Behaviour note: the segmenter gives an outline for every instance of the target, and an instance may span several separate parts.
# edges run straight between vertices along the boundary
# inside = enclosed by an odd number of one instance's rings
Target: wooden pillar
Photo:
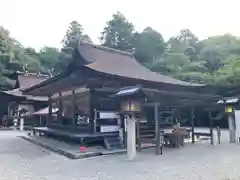
[[[137,128],[136,126],[137,139],[137,143],[138,151],[141,151],[141,146],[140,133],[140,118],[137,118],[136,120],[136,124]]]
[[[73,90],[72,93],[72,131],[75,131],[76,121],[76,97],[75,90]]]
[[[47,125],[49,128],[49,126],[52,122],[52,98],[50,95],[48,98],[49,109],[48,114]]]
[[[213,120],[212,115],[210,110],[209,113],[209,120],[210,134],[210,142],[212,146],[214,144],[213,135]]]
[[[172,111],[173,123],[176,124],[178,123],[177,116],[177,110],[175,109],[173,110]]]
[[[101,127],[99,131],[98,131],[97,128],[97,121],[98,117],[97,119],[98,115],[98,112],[95,108],[94,110],[93,123],[93,133],[96,133],[97,131],[99,132],[100,130],[101,132]],[[100,113],[99,112],[99,114],[100,114]]]
[[[63,109],[62,98],[62,94],[63,93],[59,92],[59,97],[58,102],[59,100],[58,105],[58,120],[60,123],[61,125],[62,123],[62,115]]]
[[[8,114],[6,115],[11,116],[11,103],[12,102],[8,103]]]
[[[94,90],[92,89],[90,89],[89,100],[89,117],[90,129],[91,133],[94,133],[95,129],[96,129],[94,121],[94,96],[93,98],[94,94]]]
[[[40,127],[45,125],[42,123],[42,116],[39,116],[39,122],[40,123],[36,122],[36,126],[40,126]]]
[[[127,141],[126,140],[127,136],[126,132],[127,134],[125,124],[125,119],[123,114],[120,115],[122,129],[123,133],[123,144],[125,149],[127,147],[126,143]]]
[[[191,118],[190,116],[191,120],[191,129],[192,139],[192,143],[195,143],[195,135],[194,131],[195,121],[194,108],[192,108],[191,111]]]
[[[155,126],[155,130],[156,146],[156,154],[159,155],[160,153],[161,148],[160,145],[160,132],[159,127],[160,129],[159,124],[159,105],[160,104],[156,103],[154,105],[154,114]]]

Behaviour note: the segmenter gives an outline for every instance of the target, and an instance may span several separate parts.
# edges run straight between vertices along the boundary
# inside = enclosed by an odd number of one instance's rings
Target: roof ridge
[[[29,75],[43,77],[49,77],[49,75],[45,74],[38,72],[40,73],[32,73],[26,72],[28,73],[25,72],[17,71],[15,72],[19,75],[23,75],[28,76]]]
[[[113,48],[105,47],[107,46],[98,45],[91,43],[83,41],[79,41],[78,45],[87,45],[92,46],[92,47],[97,49],[104,50],[111,52],[116,53],[123,55],[130,56],[130,57],[134,57],[134,52],[131,52],[120,50]]]

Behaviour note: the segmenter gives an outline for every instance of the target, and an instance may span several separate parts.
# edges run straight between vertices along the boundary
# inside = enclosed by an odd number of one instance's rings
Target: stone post
[[[19,130],[22,131],[24,130],[24,118],[21,117],[20,119],[20,123]]]
[[[136,154],[136,130],[135,117],[133,114],[131,117],[127,119],[127,152],[128,160],[133,160],[135,158]]]
[[[233,115],[228,115],[228,119],[229,131],[229,139],[230,143],[235,143],[236,141],[236,135],[235,128],[235,124],[234,120],[235,122]]]
[[[13,119],[14,130],[17,130],[18,123],[18,119],[16,118]]]

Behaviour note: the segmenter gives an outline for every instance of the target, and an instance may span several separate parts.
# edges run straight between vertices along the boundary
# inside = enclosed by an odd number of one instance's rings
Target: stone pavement
[[[51,153],[17,137],[22,133],[14,132],[0,132],[0,180],[158,180],[228,180],[240,180],[240,144],[231,144],[224,142],[220,145],[211,146],[208,141],[205,143],[198,143],[194,145],[189,144],[180,149],[164,149],[164,155],[155,156],[154,149],[146,149],[139,153],[134,162],[128,162],[125,155],[119,155],[103,156],[79,160],[70,160],[64,157]]]

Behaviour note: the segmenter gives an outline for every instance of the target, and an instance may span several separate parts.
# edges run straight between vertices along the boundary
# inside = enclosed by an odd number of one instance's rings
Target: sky
[[[183,28],[188,28],[201,39],[207,38],[209,36],[230,33],[240,37],[239,9],[240,5],[240,0],[137,0],[57,0],[0,0],[0,24],[6,28],[11,32],[11,36],[15,38],[25,46],[33,47],[39,49],[44,46],[48,46],[61,47],[61,42],[70,22],[74,20],[78,21],[83,27],[85,32],[90,36],[94,43],[99,43],[100,32],[102,31],[107,21],[111,19],[112,14],[118,11],[125,15],[127,19],[135,25],[137,31],[141,31],[147,26],[154,28],[162,34],[165,39],[177,34]]]

